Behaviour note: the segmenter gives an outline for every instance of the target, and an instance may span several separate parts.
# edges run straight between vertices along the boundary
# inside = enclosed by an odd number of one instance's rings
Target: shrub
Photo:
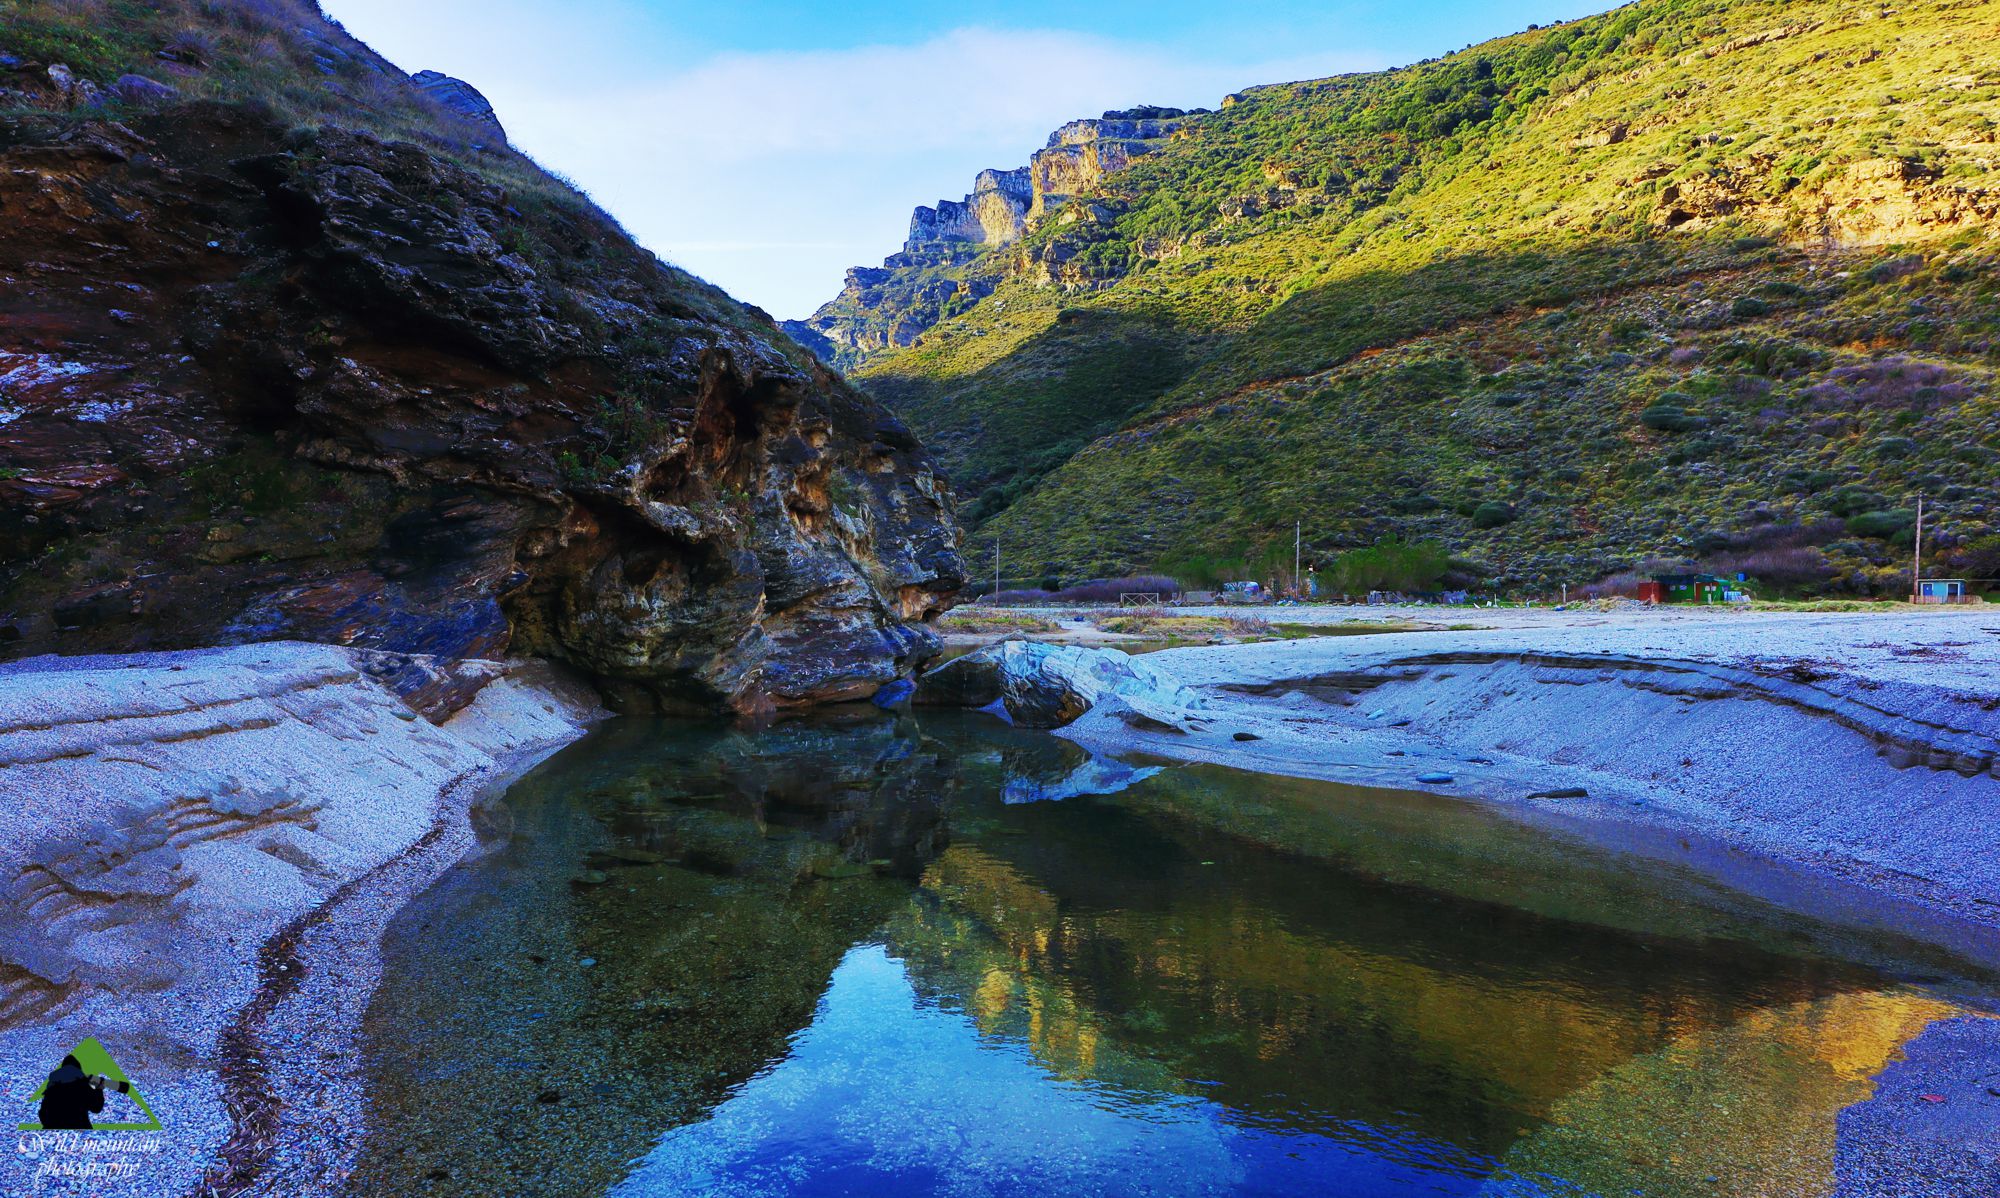
[[[1896,509],[1864,512],[1853,516],[1847,520],[1847,529],[1857,535],[1887,540],[1913,528],[1915,520],[1914,512],[1906,509]]]
[[[1038,587],[1005,589],[985,597],[985,602],[1002,605],[1077,604],[1081,603],[1114,604],[1126,593],[1156,593],[1165,598],[1180,595],[1181,587],[1177,581],[1162,574],[1131,576],[1113,579],[1097,579],[1054,590]]]
[[[1404,542],[1392,537],[1369,547],[1347,551],[1337,557],[1322,580],[1323,587],[1336,593],[1353,594],[1377,590],[1416,592],[1434,590],[1451,565],[1449,554],[1443,545],[1434,541]]]
[[[1493,501],[1481,502],[1471,513],[1471,520],[1475,528],[1490,529],[1501,527],[1514,522],[1518,515],[1511,505]]]
[[[1698,430],[1708,423],[1701,417],[1690,414],[1680,407],[1667,404],[1657,404],[1644,409],[1639,416],[1642,426],[1655,431],[1678,433]]]
[[[1972,578],[1985,579],[2000,577],[2000,534],[1992,534],[1972,540],[1951,549],[1946,559],[1952,572]]]
[[[1871,408],[1890,408],[1929,413],[1944,405],[1961,403],[1976,396],[1977,389],[1957,377],[1945,367],[1895,356],[1863,364],[1838,367],[1823,380],[1801,392],[1813,409],[1829,411],[1855,411]]]
[[[1879,510],[1887,504],[1886,498],[1876,493],[1855,487],[1845,487],[1833,492],[1825,501],[1827,509],[1836,516],[1853,517],[1861,513]]]
[[[1149,574],[1087,581],[1053,592],[1049,600],[1059,603],[1117,603],[1121,595],[1129,593],[1156,593],[1165,598],[1179,595],[1181,589],[1180,584],[1173,578],[1157,574]]]
[[[1750,319],[1768,315],[1772,310],[1769,302],[1750,296],[1740,296],[1733,301],[1731,309],[1732,316],[1737,319]]]
[[[1729,578],[1740,573],[1764,585],[1782,590],[1797,590],[1822,586],[1834,578],[1838,571],[1819,548],[1797,545],[1754,550],[1746,553],[1720,555],[1705,560],[1704,571]]]

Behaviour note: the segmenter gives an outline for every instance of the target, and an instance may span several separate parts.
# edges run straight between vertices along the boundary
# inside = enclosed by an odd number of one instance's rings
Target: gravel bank
[[[471,845],[467,809],[482,792],[578,735],[597,713],[586,699],[542,673],[497,665],[471,705],[435,726],[374,679],[387,671],[380,657],[322,645],[282,643],[177,653],[85,658],[39,658],[0,667],[0,859],[10,899],[0,920],[0,1074],[12,1110],[32,1110],[31,1094],[54,1063],[84,1036],[97,1036],[141,1089],[166,1129],[161,1144],[129,1179],[45,1184],[42,1192],[167,1194],[267,1175],[215,1169],[234,1131],[230,1162],[267,1161],[272,1130],[350,1128],[358,1108],[348,1041],[379,968],[373,950],[383,922]],[[10,1152],[0,1167],[0,1192],[27,1192],[40,1156]],[[244,1116],[273,1108],[268,1093],[300,1118],[244,1130]],[[303,1075],[328,1083],[312,1094],[295,1083]]]
[[[1514,627],[1312,639],[1165,651],[1146,660],[1207,698],[1215,718],[1205,732],[1181,734],[1142,729],[1092,712],[1063,733],[1096,749],[1216,762],[1258,771],[1454,793],[1582,818],[1682,827],[1990,926],[2000,925],[2000,647],[2000,613],[1974,609],[1917,615],[1491,613],[1516,618]],[[1537,793],[1579,789],[1588,797],[1533,798]]]

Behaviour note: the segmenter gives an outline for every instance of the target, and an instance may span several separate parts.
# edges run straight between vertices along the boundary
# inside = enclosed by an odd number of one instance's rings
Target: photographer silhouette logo
[[[48,1076],[31,1097],[37,1104],[37,1121],[19,1123],[20,1131],[160,1131],[164,1128],[140,1091],[94,1036],[81,1041]],[[91,1117],[102,1113],[104,1122]]]

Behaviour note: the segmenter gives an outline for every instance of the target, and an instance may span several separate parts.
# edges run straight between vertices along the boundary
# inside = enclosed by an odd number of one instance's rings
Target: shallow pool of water
[[[368,1026],[375,1135],[356,1181],[365,1193],[691,1195],[1821,1195],[1830,1191],[1835,1116],[1910,1037],[1992,992],[1983,968],[1889,932],[1785,911],[1674,861],[1601,849],[1460,800],[1187,767],[1119,764],[971,712],[793,722],[760,732],[620,720],[536,769],[482,816],[488,848],[400,915]]]

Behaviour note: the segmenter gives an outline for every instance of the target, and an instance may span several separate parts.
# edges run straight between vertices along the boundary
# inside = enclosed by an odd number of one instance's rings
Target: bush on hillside
[[[1686,412],[1683,408],[1668,404],[1656,404],[1641,411],[1640,422],[1644,427],[1656,431],[1677,433],[1695,431],[1705,426],[1707,422],[1701,417]]]
[[[1907,508],[1864,512],[1847,519],[1847,529],[1857,535],[1886,540],[1913,529],[1915,521],[1915,513]]]
[[[1763,586],[1783,591],[1794,591],[1821,587],[1832,580],[1839,571],[1817,547],[1797,545],[1755,550],[1712,557],[1704,561],[1702,570],[1728,579],[1740,573]]]
[[[1887,500],[1883,495],[1860,488],[1846,487],[1835,491],[1826,497],[1825,504],[1828,511],[1839,517],[1852,517],[1861,513],[1879,510],[1886,506]]]
[[[1511,505],[1499,502],[1490,501],[1481,503],[1472,511],[1471,518],[1473,526],[1480,529],[1492,529],[1501,527],[1511,523],[1517,518],[1517,513]]]
[[[1058,589],[1043,587],[1005,589],[984,597],[984,602],[1002,605],[1090,604],[1117,604],[1123,595],[1134,593],[1156,593],[1164,599],[1178,596],[1183,588],[1175,579],[1159,574],[1146,574],[1110,579],[1095,579]]]
[[[1159,574],[1145,574],[1112,579],[1091,580],[1055,591],[1051,597],[1055,603],[1117,603],[1122,595],[1130,593],[1156,593],[1167,599],[1181,594],[1181,586],[1175,579]]]
[[[1859,411],[1871,409],[1900,409],[1922,413],[1934,411],[1948,404],[1958,404],[1975,397],[1979,391],[1946,367],[1897,355],[1865,363],[1838,367],[1824,379],[1801,392],[1812,409],[1826,411]]]

